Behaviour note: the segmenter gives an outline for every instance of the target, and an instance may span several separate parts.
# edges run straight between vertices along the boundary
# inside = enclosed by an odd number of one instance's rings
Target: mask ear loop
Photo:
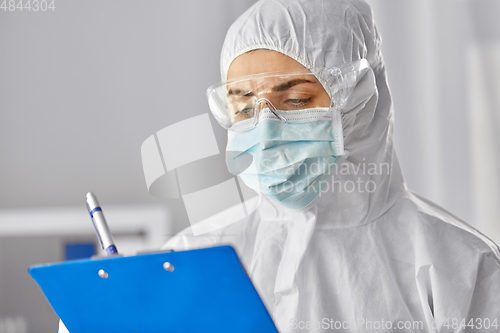
[[[277,113],[277,110],[268,99],[264,98],[260,98],[255,102],[254,109],[254,126],[257,126],[258,122],[258,116],[260,112],[259,108],[261,103],[266,103],[269,108],[270,111],[279,119],[283,122],[286,122],[286,119]]]

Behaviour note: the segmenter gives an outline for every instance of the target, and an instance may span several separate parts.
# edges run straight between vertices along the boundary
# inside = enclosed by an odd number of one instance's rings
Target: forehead
[[[265,73],[279,71],[283,71],[297,69],[303,69],[304,67],[300,63],[289,57],[279,52],[259,49],[257,50],[250,51],[241,55],[234,59],[229,68],[228,73],[227,80],[229,80],[243,76]]]

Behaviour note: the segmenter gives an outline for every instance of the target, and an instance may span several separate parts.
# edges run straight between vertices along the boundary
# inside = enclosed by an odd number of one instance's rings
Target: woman
[[[251,7],[229,29],[221,55],[222,79],[253,83],[242,89],[231,89],[231,82],[218,85],[209,95],[226,90],[227,108],[211,103],[212,110],[223,126],[229,129],[228,151],[235,150],[250,153],[257,162],[257,170],[248,174],[235,167],[247,185],[264,193],[260,207],[247,218],[222,229],[195,238],[188,229],[171,239],[163,248],[181,250],[229,243],[235,248],[280,331],[421,332],[497,331],[500,318],[500,258],[498,246],[468,225],[434,204],[410,192],[406,187],[393,145],[394,123],[392,101],[380,48],[380,40],[369,6],[361,0],[311,1],[262,0]],[[317,68],[340,69],[344,82],[327,83],[325,78],[315,75],[321,85],[316,85],[315,92],[329,101],[305,107],[277,107],[271,99],[278,90],[259,87],[263,81],[268,84],[283,73],[314,73]],[[341,130],[335,128],[335,116],[292,122],[286,118],[290,110],[322,111],[329,106],[332,114],[339,111]],[[326,167],[315,172],[305,170],[307,194],[297,192],[297,171],[310,159]],[[329,151],[316,145],[320,140],[343,145]],[[326,131],[342,131],[341,139],[319,137]],[[328,179],[313,191],[308,190],[318,179]],[[292,189],[291,195],[279,187],[287,181]],[[298,104],[312,101],[307,98],[289,98]],[[259,169],[265,158],[272,166]],[[283,162],[283,156],[289,153],[295,157]],[[291,169],[292,176],[277,173]],[[273,151],[273,157],[264,154],[267,148]],[[334,95],[339,91],[345,94],[343,99]],[[309,142],[311,146],[298,146],[299,142]],[[332,157],[326,164],[319,158]],[[300,126],[307,126],[307,131],[300,131]],[[262,73],[279,72],[275,76]],[[246,96],[247,101],[234,100]],[[323,132],[316,129],[323,124]]]
[[[349,68],[355,75],[343,77],[348,84],[336,90],[347,92],[345,101],[334,97],[335,90],[329,92],[332,112],[338,111],[341,117],[342,147],[331,151],[332,160],[311,178],[328,175],[329,183],[307,196],[293,192],[294,198],[279,190],[280,181],[269,180],[269,172],[289,168],[295,171],[301,169],[294,164],[323,156],[297,147],[297,142],[323,140],[315,129],[323,122],[328,130],[335,131],[335,117],[304,121],[308,134],[297,130],[297,124],[278,119],[292,108],[280,110],[265,94],[269,92],[252,86],[252,107],[225,111],[234,113],[224,123],[220,110],[212,110],[222,124],[229,129],[228,150],[246,151],[256,159],[262,158],[264,150],[271,148],[276,154],[306,152],[306,156],[280,164],[280,158],[268,159],[275,164],[265,170],[255,170],[256,182],[243,172],[241,176],[247,185],[264,192],[260,207],[247,218],[217,231],[195,238],[188,229],[169,241],[164,248],[180,250],[229,243],[235,248],[278,327],[281,332],[297,331],[416,332],[497,331],[487,322],[500,324],[500,259],[498,247],[482,234],[434,204],[410,192],[406,187],[393,146],[394,123],[392,101],[380,48],[380,41],[370,8],[362,0],[306,1],[265,0],[257,3],[243,14],[229,29],[221,54],[221,70],[224,81],[257,74],[250,82],[260,84],[258,74],[316,68]],[[319,78],[319,95],[332,87]],[[228,105],[236,95],[227,83],[219,85],[229,91]],[[260,119],[259,110],[276,119]],[[244,119],[248,127],[234,131]],[[325,109],[320,104],[301,109]],[[292,187],[297,184],[287,175],[281,181],[289,180]],[[365,69],[361,64],[364,58],[368,64]],[[295,131],[296,137],[284,136]],[[332,168],[332,162],[343,167]],[[212,109],[219,107],[211,103]]]
[[[182,250],[230,243],[235,248],[280,331],[342,332],[497,332],[500,319],[500,256],[498,246],[468,225],[432,203],[411,193],[406,187],[393,146],[394,123],[392,101],[380,48],[380,41],[369,6],[361,0],[262,0],[251,7],[229,29],[222,51],[221,70],[224,82],[208,90],[212,111],[221,125],[228,129],[228,165],[250,187],[263,193],[260,206],[246,218],[216,231],[196,237],[188,228],[170,240],[163,248]],[[252,155],[254,161],[251,172],[245,163],[245,153]]]

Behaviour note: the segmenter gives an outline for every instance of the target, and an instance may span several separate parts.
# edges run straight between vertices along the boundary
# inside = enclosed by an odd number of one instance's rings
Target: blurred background
[[[45,11],[9,10],[9,1],[0,11],[0,333],[52,332],[57,330],[57,318],[36,285],[25,271],[30,265],[57,261],[100,253],[85,205],[85,193],[94,191],[103,207],[119,248],[126,252],[159,248],[170,236],[190,225],[182,200],[161,200],[148,195],[141,162],[141,144],[152,134],[165,127],[194,116],[209,112],[204,92],[208,86],[220,80],[219,53],[228,27],[254,0],[175,1],[55,1],[53,10],[47,6]],[[396,117],[396,147],[409,188],[437,203],[500,243],[500,176],[497,172],[500,161],[500,22],[496,17],[500,10],[498,0],[367,0],[372,6],[383,40],[382,47],[394,100]],[[225,149],[225,133],[211,117],[220,151]]]

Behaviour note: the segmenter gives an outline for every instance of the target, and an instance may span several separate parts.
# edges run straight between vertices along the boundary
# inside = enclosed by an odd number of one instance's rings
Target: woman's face
[[[227,94],[233,123],[253,117],[254,110],[253,106],[256,100],[269,100],[275,109],[285,111],[331,106],[331,99],[323,87],[311,73],[299,63],[293,59],[279,52],[268,50],[254,50],[238,56],[230,65],[227,79],[232,80],[247,76],[274,72],[293,71],[294,75],[265,78],[260,77],[255,79],[244,81],[238,81],[229,85]],[[261,103],[260,108],[265,107],[265,103]]]

